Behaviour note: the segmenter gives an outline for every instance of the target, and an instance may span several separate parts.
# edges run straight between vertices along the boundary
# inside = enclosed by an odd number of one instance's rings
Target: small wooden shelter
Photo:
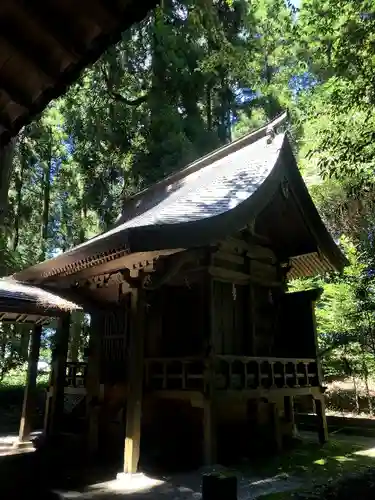
[[[112,229],[52,259],[17,273],[15,279],[50,290],[81,304],[91,314],[92,334],[85,387],[88,401],[86,434],[90,448],[115,454],[116,442],[120,451],[124,448],[124,471],[135,472],[138,466],[142,433],[142,449],[168,449],[176,455],[184,444],[184,453],[209,464],[232,452],[247,453],[260,438],[262,448],[266,443],[280,447],[293,430],[293,398],[306,395],[314,399],[319,421],[319,434],[322,441],[327,438],[322,381],[316,341],[314,306],[320,290],[292,293],[287,292],[287,279],[343,270],[346,260],[321,221],[298,169],[284,126],[286,118],[284,114],[264,127],[206,156],[126,201],[122,214]]]
[[[55,417],[62,413],[57,407],[58,402],[64,398],[65,367],[66,353],[63,349],[68,347],[61,337],[66,330],[66,325],[69,321],[70,312],[81,308],[73,303],[37,287],[23,284],[11,278],[0,279],[0,321],[4,323],[19,323],[31,325],[32,330],[29,348],[28,370],[19,433],[19,442],[28,441],[32,428],[36,399],[36,387],[40,345],[43,326],[49,325],[52,319],[58,319],[58,323],[54,354],[54,378],[60,377],[63,381],[61,385],[62,389],[61,395],[55,393],[55,397],[51,403],[50,420],[51,425],[58,424]]]

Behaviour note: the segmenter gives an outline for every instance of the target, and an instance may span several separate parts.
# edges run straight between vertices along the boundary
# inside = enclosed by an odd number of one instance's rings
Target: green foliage
[[[250,116],[244,112],[240,112],[239,119],[233,128],[233,139],[239,138],[263,126],[267,123],[267,118],[265,110],[262,108],[253,108]]]

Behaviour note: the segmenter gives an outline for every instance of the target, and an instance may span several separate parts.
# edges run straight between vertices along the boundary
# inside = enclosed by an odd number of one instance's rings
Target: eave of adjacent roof
[[[20,282],[11,278],[0,279],[0,321],[31,322],[44,324],[52,318],[61,316],[67,313],[82,309],[77,304],[62,298],[54,293],[48,292],[40,288],[26,284]]]

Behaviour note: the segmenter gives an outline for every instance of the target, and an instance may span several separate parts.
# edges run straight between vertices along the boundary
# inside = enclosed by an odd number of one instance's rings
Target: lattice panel
[[[106,311],[102,320],[101,360],[101,379],[102,383],[124,381],[126,377],[126,360],[129,322],[128,307],[129,301],[125,299],[121,306],[110,311]]]

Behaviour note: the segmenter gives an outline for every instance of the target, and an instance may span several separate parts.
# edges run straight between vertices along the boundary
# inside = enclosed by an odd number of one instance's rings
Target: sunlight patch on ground
[[[14,444],[17,440],[18,439],[18,435],[12,434],[10,435],[1,435],[0,438],[0,445],[10,445]]]
[[[341,462],[346,462],[355,461],[355,459],[351,457],[345,456],[336,456],[334,457],[333,457],[336,461]]]
[[[366,449],[357,451],[352,454],[356,455],[369,457],[374,458],[375,458],[375,447],[373,447]]]
[[[121,493],[142,491],[149,490],[164,483],[164,481],[149,477],[141,473],[137,473],[132,475],[124,474],[119,475],[117,479],[115,480],[97,484],[90,487],[90,490],[106,490]]]
[[[250,482],[251,486],[257,486],[261,485],[272,484],[278,482],[280,482],[280,480],[286,480],[289,478],[289,474],[285,473],[283,473],[264,479],[263,479],[258,480]]]
[[[322,458],[321,459],[315,460],[313,463],[317,465],[326,465],[327,462],[326,459]]]

